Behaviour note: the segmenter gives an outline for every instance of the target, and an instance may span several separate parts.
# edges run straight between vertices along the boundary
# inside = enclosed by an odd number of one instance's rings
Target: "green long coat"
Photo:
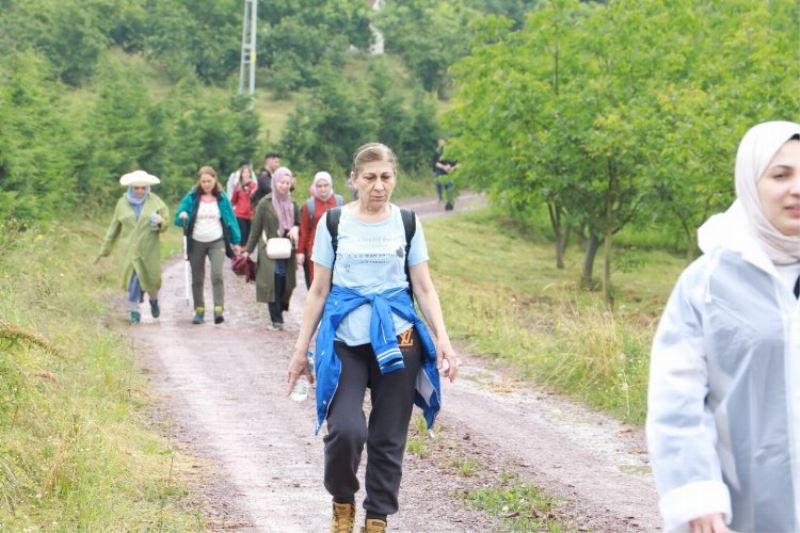
[[[125,196],[118,200],[99,255],[106,256],[110,254],[117,240],[121,237],[124,250],[121,283],[123,289],[127,290],[130,279],[135,270],[138,274],[141,287],[144,292],[157,292],[161,286],[160,234],[168,228],[169,211],[164,202],[155,194],[150,191],[145,201],[139,219],[136,219],[133,209]],[[152,231],[150,219],[152,213],[158,213],[164,220],[159,231]]]
[[[246,247],[248,254],[252,255],[257,246],[256,296],[257,302],[268,303],[275,300],[275,260],[267,258],[265,241],[262,237],[262,232],[268,238],[277,237],[279,225],[277,215],[272,204],[272,195],[268,194],[258,204],[252,219],[252,224],[248,241]],[[288,310],[290,298],[296,285],[296,264],[295,251],[293,248],[289,261],[287,271],[286,290],[283,296],[283,309]],[[299,220],[299,211],[295,202],[295,221]]]

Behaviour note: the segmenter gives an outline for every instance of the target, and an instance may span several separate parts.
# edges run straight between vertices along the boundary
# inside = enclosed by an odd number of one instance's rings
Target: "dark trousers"
[[[324,485],[336,502],[352,502],[359,487],[357,472],[365,442],[367,446],[367,461],[365,478],[366,492],[364,507],[369,514],[388,515],[397,512],[399,488],[402,474],[402,464],[415,392],[416,378],[420,369],[422,352],[418,335],[413,331],[411,347],[401,347],[405,368],[385,375],[381,374],[371,345],[351,347],[335,341],[335,350],[342,363],[339,383],[327,417],[328,432],[324,438],[325,448]],[[367,422],[363,412],[364,393],[369,386],[372,409]]]
[[[287,284],[287,276],[288,260],[284,259],[280,259],[276,261],[276,268],[274,277],[275,291],[275,297],[273,301],[268,303],[268,307],[270,315],[271,321],[276,324],[283,324],[283,300]]]
[[[241,242],[243,246],[248,242],[249,235],[251,226],[251,220],[237,217],[237,221],[239,226],[241,237]]]
[[[440,182],[440,178],[437,174],[437,176],[435,176],[435,183],[438,200],[440,202],[441,202],[443,198],[444,184]]]
[[[209,243],[192,240],[189,258],[192,276],[192,286],[193,300],[195,308],[204,308],[204,294],[205,260],[207,255],[211,264],[211,280],[214,306],[224,307],[223,265],[225,258],[225,243],[222,238]]]

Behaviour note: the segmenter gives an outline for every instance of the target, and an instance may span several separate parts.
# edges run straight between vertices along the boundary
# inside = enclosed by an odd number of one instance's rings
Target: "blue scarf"
[[[386,374],[404,368],[403,357],[398,345],[392,315],[396,314],[405,320],[412,323],[418,334],[423,348],[423,363],[416,384],[415,404],[422,408],[428,427],[432,426],[440,405],[441,392],[436,362],[435,346],[424,323],[417,314],[414,305],[406,288],[390,289],[381,293],[363,295],[353,289],[333,285],[325,304],[316,340],[315,368],[317,381],[316,397],[317,401],[317,433],[324,421],[337,387],[341,371],[341,361],[334,351],[335,332],[342,320],[351,312],[365,303],[370,303],[372,307],[370,323],[370,342],[381,373]]]
[[[133,210],[135,215],[136,220],[138,220],[142,211],[145,202],[150,192],[150,186],[146,187],[145,194],[140,198],[138,198],[134,195],[132,186],[129,186],[126,194],[126,198]]]

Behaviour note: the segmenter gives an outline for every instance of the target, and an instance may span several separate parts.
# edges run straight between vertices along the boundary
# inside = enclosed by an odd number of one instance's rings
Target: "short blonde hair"
[[[395,174],[397,174],[397,159],[395,153],[386,145],[379,143],[367,143],[358,148],[354,153],[353,158],[352,171],[356,176],[361,171],[366,164],[378,161],[383,161],[391,163]]]

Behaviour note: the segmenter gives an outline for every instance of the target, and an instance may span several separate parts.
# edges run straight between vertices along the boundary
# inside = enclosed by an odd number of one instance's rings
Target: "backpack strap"
[[[408,262],[408,258],[412,239],[416,231],[416,217],[414,211],[409,209],[401,208],[401,216],[404,228],[406,245],[405,250],[405,262],[404,269],[409,286],[407,287],[413,303],[414,298],[409,266]]]
[[[309,215],[309,222],[313,221],[313,219],[315,211],[315,204],[314,199],[313,197],[309,197],[306,201],[306,205]]]
[[[326,219],[326,226],[331,237],[331,241],[333,250],[333,263],[331,266],[331,271],[333,271],[333,267],[335,263],[338,244],[338,227],[341,216],[341,207],[337,207],[329,210],[325,213]]]

